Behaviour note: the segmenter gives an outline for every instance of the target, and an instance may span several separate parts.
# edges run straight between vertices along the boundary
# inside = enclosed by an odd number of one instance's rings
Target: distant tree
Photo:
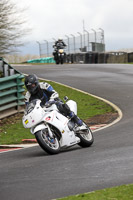
[[[26,22],[23,17],[23,12],[24,14],[25,9],[22,10],[18,9],[18,8],[12,0],[0,0],[0,56],[4,54],[6,54],[17,51],[16,50],[16,47],[23,45],[23,44],[20,39],[26,34],[28,30],[24,28],[24,24],[26,24]]]

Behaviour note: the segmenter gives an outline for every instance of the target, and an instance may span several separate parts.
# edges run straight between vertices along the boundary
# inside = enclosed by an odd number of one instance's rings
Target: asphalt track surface
[[[96,190],[114,186],[133,183],[133,65],[112,64],[91,64],[74,65],[51,65],[29,66],[24,67],[20,66],[14,67],[24,73],[30,74],[34,73],[38,75],[38,77],[49,79],[71,86],[104,98],[116,104],[123,111],[123,118],[116,124],[107,128],[94,133],[94,144],[89,148],[82,148],[76,146],[68,150],[62,151],[60,154],[52,156],[47,155],[39,146],[0,154],[0,199],[5,200],[20,200],[24,199],[28,200],[32,199],[47,200]]]

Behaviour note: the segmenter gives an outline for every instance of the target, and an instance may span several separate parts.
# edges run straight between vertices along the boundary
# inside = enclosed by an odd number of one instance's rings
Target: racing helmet
[[[62,38],[60,36],[58,39],[58,42],[62,42]]]
[[[37,77],[34,73],[33,75],[30,75],[26,76],[25,81],[25,85],[28,91],[32,94],[36,94],[38,92],[39,86],[39,82]]]

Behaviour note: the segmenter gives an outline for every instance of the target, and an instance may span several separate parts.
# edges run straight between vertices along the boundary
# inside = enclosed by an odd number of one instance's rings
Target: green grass
[[[2,128],[2,132],[0,134],[0,145],[5,144],[18,144],[22,143],[22,139],[29,139],[36,138],[31,134],[29,129],[26,129],[23,127],[21,119],[19,120],[14,124],[6,125]]]
[[[82,119],[86,119],[90,117],[92,117],[96,115],[99,115],[111,112],[115,112],[115,110],[109,105],[103,101],[102,101],[87,94],[85,94],[76,90],[72,89],[68,87],[63,86],[56,83],[47,81],[47,82],[51,84],[56,91],[60,94],[60,98],[63,99],[64,96],[68,96],[69,99],[72,99],[76,101],[77,102],[78,110],[78,116],[82,118]]]
[[[77,196],[70,196],[63,198],[58,199],[61,200],[133,200],[133,184],[129,185],[124,185],[116,187],[100,190],[89,193],[76,195]]]
[[[48,81],[53,87],[60,95],[60,97],[62,100],[64,96],[68,96],[70,100],[71,99],[72,99],[76,101],[78,106],[78,115],[80,118],[84,120],[94,116],[97,115],[101,115],[106,113],[115,112],[115,111],[111,106],[100,100],[91,96],[80,92],[69,88],[58,84],[53,82],[50,82]],[[8,124],[7,124],[1,128],[0,129],[0,145],[5,144],[17,144],[21,143],[21,140],[24,139],[29,139],[34,138],[34,135],[31,134],[29,129],[25,129],[22,124],[22,119],[16,119],[16,121],[13,120],[13,125],[12,122]]]

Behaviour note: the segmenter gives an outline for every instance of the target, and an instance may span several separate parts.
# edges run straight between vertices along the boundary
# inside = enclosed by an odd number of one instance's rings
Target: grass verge
[[[92,192],[84,194],[80,194],[75,196],[70,196],[63,198],[58,199],[61,200],[133,200],[133,184],[129,185],[124,185],[116,187],[100,190],[99,190]]]
[[[94,116],[99,115],[103,115],[101,114],[116,112],[112,107],[103,101],[100,100],[89,95],[83,93],[62,85],[50,81],[46,81],[51,84],[56,91],[60,94],[60,98],[63,99],[64,96],[68,96],[70,100],[71,99],[72,99],[76,101],[78,106],[78,115],[81,119],[85,120]],[[21,121],[22,115],[19,115],[21,116],[15,118],[15,116],[12,117],[8,117],[3,124],[5,124],[0,127],[0,145],[5,144],[18,144],[22,142],[22,139],[30,139],[34,138],[34,135],[31,134],[29,129],[25,129],[22,124],[22,119]],[[9,123],[6,122],[8,121]]]

